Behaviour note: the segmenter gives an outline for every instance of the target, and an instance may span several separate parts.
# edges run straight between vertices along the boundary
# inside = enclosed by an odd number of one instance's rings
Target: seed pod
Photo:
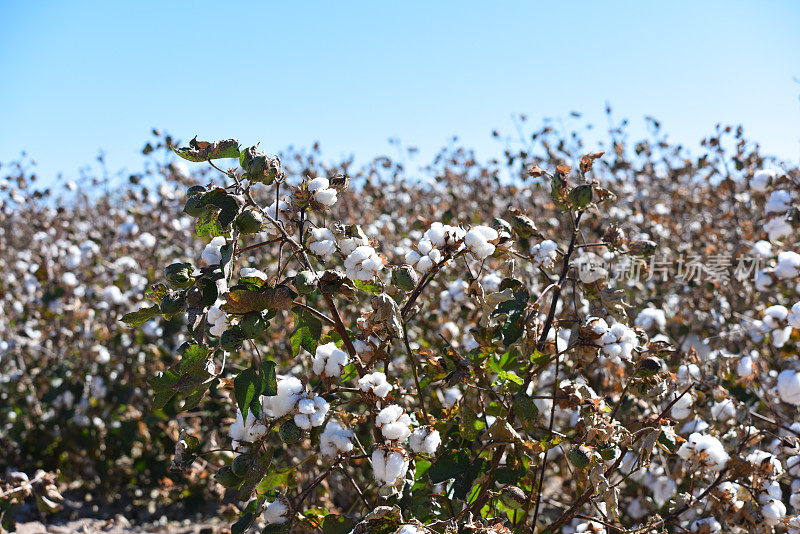
[[[253,210],[244,210],[236,217],[235,222],[236,227],[242,234],[254,234],[260,231],[263,224],[263,217],[257,212]]]
[[[251,456],[247,454],[241,454],[235,458],[231,465],[233,474],[234,474],[238,477],[243,478],[249,471],[253,463],[253,460]]]
[[[294,285],[300,295],[305,295],[309,294],[315,290],[317,285],[317,278],[312,271],[305,270],[300,272],[295,276]]]
[[[241,329],[237,326],[225,330],[220,338],[220,347],[227,352],[237,352],[242,346],[244,339],[246,339]]]
[[[185,297],[179,293],[169,293],[163,297],[160,303],[161,312],[168,318],[179,313],[185,309],[186,301]]]
[[[403,265],[392,270],[392,276],[391,280],[393,285],[399,289],[405,291],[413,291],[418,283],[418,274],[408,265]]]
[[[264,319],[263,313],[256,311],[245,314],[240,320],[239,325],[244,336],[249,339],[253,339],[261,335],[270,324]]]
[[[220,483],[224,487],[230,489],[239,487],[242,483],[243,479],[235,474],[231,466],[224,466],[217,471],[217,472],[214,476],[215,480]]]
[[[527,497],[521,488],[514,486],[507,486],[501,490],[501,502],[510,509],[521,509],[527,501]]]
[[[175,289],[184,289],[191,286],[193,284],[193,280],[191,276],[192,269],[192,265],[189,263],[176,262],[166,267],[163,272],[168,284]]]
[[[575,209],[580,210],[585,208],[591,204],[593,196],[592,186],[588,184],[581,184],[571,190],[568,195],[568,203]]]
[[[293,444],[299,441],[302,436],[302,430],[295,424],[293,420],[289,419],[282,423],[279,429],[279,435],[282,441],[287,444]]]

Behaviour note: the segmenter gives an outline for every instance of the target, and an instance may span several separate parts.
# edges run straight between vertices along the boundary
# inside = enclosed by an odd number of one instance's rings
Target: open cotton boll
[[[551,240],[545,240],[540,243],[533,245],[530,252],[534,263],[546,269],[553,268],[556,257],[557,243]]]
[[[209,334],[216,337],[221,336],[228,328],[229,324],[226,313],[219,308],[223,302],[219,301],[212,307],[211,307],[207,313],[207,322],[212,325],[209,329]]]
[[[799,372],[789,369],[779,373],[777,379],[777,388],[779,396],[782,402],[796,406],[800,406],[800,374]]]
[[[329,403],[319,396],[312,397],[308,397],[301,399],[298,403],[298,409],[299,413],[294,416],[294,421],[297,426],[302,429],[307,430],[313,427],[321,426],[330,408]]]
[[[678,449],[678,454],[682,459],[718,472],[723,469],[729,460],[729,456],[721,442],[715,437],[697,432],[690,434],[688,440]]]
[[[337,190],[329,188],[329,180],[323,177],[319,177],[310,181],[307,186],[309,192],[311,192],[315,201],[325,206],[329,207],[335,204],[337,200]]]
[[[800,302],[796,302],[792,307],[789,314],[787,316],[787,323],[794,328],[800,330]]]
[[[332,255],[336,252],[336,242],[335,237],[332,231],[326,228],[316,228],[311,230],[311,237],[312,239],[309,245],[309,250],[314,254],[326,258]]]
[[[737,373],[740,378],[748,378],[753,376],[755,371],[755,364],[751,356],[743,356],[739,361],[737,365]]]
[[[239,274],[240,278],[255,278],[264,281],[268,278],[265,272],[255,268],[246,267],[242,267]]]
[[[375,371],[375,372],[365,375],[358,380],[358,386],[361,391],[367,392],[371,391],[375,395],[380,398],[384,398],[389,394],[392,389],[392,385],[387,382],[386,376],[383,372]]]
[[[776,172],[772,170],[765,170],[763,169],[756,172],[750,181],[750,188],[758,192],[765,192],[776,177]]]
[[[348,363],[349,359],[347,353],[339,349],[335,343],[331,342],[326,344],[318,346],[316,350],[315,355],[312,359],[312,365],[314,373],[321,376],[324,375],[330,377],[340,377],[342,369]]]
[[[216,236],[206,246],[201,254],[201,263],[208,266],[218,265],[221,261],[222,257],[221,249],[226,243],[224,236]]]
[[[764,225],[763,229],[768,235],[769,242],[776,242],[787,236],[792,235],[793,231],[792,225],[781,216],[771,217]]]
[[[440,433],[429,426],[423,426],[415,429],[412,433],[409,440],[409,447],[413,452],[418,453],[433,455],[436,451],[441,443]]]
[[[772,245],[770,242],[763,240],[755,242],[752,248],[753,252],[764,258],[768,258],[772,257]]]
[[[410,417],[404,413],[402,408],[397,405],[390,405],[380,411],[375,419],[375,425],[381,428],[382,435],[389,441],[397,441],[404,440],[410,436],[411,432],[410,428],[411,422]]]
[[[472,228],[467,232],[464,240],[465,244],[476,259],[482,260],[494,253],[496,246],[490,242],[498,239],[499,235],[495,229],[487,226],[477,226]]]
[[[402,448],[389,447],[378,447],[373,453],[371,457],[374,474],[376,482],[382,487],[401,487],[404,483],[404,478],[408,470],[409,462],[405,452]]]
[[[424,233],[423,238],[429,241],[436,247],[441,248],[448,244],[456,242],[464,239],[466,232],[461,228],[449,225],[446,225],[438,221],[431,224],[430,228]]]
[[[691,409],[694,399],[690,391],[679,398],[673,405],[670,411],[670,414],[673,419],[682,420],[691,416]],[[681,394],[676,392],[673,397],[676,397]]]
[[[664,311],[656,308],[649,307],[642,310],[635,319],[634,324],[639,326],[643,329],[648,331],[654,329],[663,329],[666,325],[666,316]]]
[[[290,506],[287,500],[282,495],[272,502],[266,504],[262,517],[269,524],[280,524],[284,523],[289,519],[290,513]]]
[[[354,449],[351,441],[354,435],[352,430],[343,428],[338,421],[331,419],[327,424],[323,432],[320,436],[320,451],[323,457],[330,459],[335,459],[341,453],[347,453]]]
[[[275,396],[262,396],[262,407],[266,415],[275,418],[283,417],[293,411],[301,398],[301,393],[303,393],[303,383],[298,379],[291,376],[277,375],[277,391]]]
[[[347,272],[347,276],[354,280],[369,281],[379,272],[383,269],[383,260],[376,252],[373,247],[367,245],[363,245],[357,247],[353,252],[348,255],[344,262],[344,265]]]
[[[782,519],[786,516],[786,508],[782,501],[778,499],[769,499],[761,508],[761,513],[764,519],[765,524],[769,526],[775,526],[781,523]]]
[[[783,190],[776,190],[771,195],[765,207],[765,213],[784,213],[791,208],[792,200],[790,192]]]
[[[722,525],[713,517],[708,517],[693,521],[690,527],[691,533],[702,534],[714,534],[722,532]]]
[[[590,253],[582,256],[577,259],[574,264],[579,278],[582,283],[589,284],[596,282],[608,276],[607,264],[604,260],[595,254]]]
[[[778,254],[777,260],[777,264],[774,270],[774,274],[780,279],[792,279],[797,278],[800,273],[800,254],[792,251],[783,251]]]
[[[791,334],[791,326],[786,325],[789,314],[789,310],[785,307],[781,305],[774,305],[767,308],[764,312],[763,323],[771,332],[772,343],[775,347],[779,348],[783,347]]]
[[[265,425],[257,422],[255,414],[251,411],[249,411],[246,419],[243,418],[240,410],[237,410],[237,418],[234,424],[229,428],[229,435],[233,442],[234,449],[238,448],[240,442],[252,442],[258,439],[267,433],[267,429]]]

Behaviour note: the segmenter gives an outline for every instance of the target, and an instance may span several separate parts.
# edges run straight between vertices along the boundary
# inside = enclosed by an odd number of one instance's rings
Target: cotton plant
[[[575,169],[547,160],[525,168],[537,185],[503,193],[501,205],[487,204],[447,172],[420,197],[415,185],[373,179],[347,190],[347,179],[316,163],[285,170],[276,157],[237,146],[239,169],[214,164],[225,185],[194,186],[186,201],[203,243],[191,255],[198,263],[180,271],[158,294],[158,309],[142,308],[136,318],[152,313],[185,318],[186,333],[175,362],[152,382],[155,395],[200,403],[206,396],[229,415],[220,425],[230,431],[222,445],[236,454],[212,456],[220,475],[213,479],[243,503],[240,527],[260,522],[320,530],[327,517],[305,512],[316,507],[332,518],[346,514],[358,532],[393,522],[392,530],[439,532],[445,525],[482,532],[547,528],[554,532],[603,532],[607,527],[723,531],[746,504],[765,525],[788,526],[797,512],[775,489],[779,462],[793,478],[799,464],[781,446],[754,439],[767,427],[772,435],[795,422],[797,315],[793,234],[763,226],[774,218],[794,229],[786,177],[773,174],[735,183],[739,220],[752,219],[747,244],[762,261],[744,283],[755,290],[744,299],[719,282],[680,286],[656,281],[659,253],[679,253],[714,220],[731,232],[736,219],[723,206],[728,197],[671,169],[674,180],[653,180],[645,189],[614,179],[600,154],[584,154]],[[640,279],[621,283],[612,268],[619,259],[646,266]],[[189,469],[193,457],[212,445],[185,439],[178,464]],[[570,504],[541,499],[556,487],[569,487]],[[177,150],[204,163],[214,144]],[[754,481],[736,468],[743,460],[764,471],[763,480]],[[699,188],[712,214],[696,213],[692,187]],[[278,485],[263,491],[262,473],[274,473]],[[747,415],[764,407],[769,406],[768,422]],[[451,201],[456,194],[465,194],[465,204]],[[232,143],[216,149],[232,155]],[[336,486],[336,500],[325,497]],[[710,506],[724,495],[724,506]],[[443,496],[431,505],[430,494]]]

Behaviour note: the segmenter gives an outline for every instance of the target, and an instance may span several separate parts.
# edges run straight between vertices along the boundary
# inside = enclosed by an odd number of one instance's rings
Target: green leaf
[[[253,491],[261,482],[268,470],[271,460],[271,456],[263,455],[257,457],[253,465],[245,478],[244,482],[239,491],[238,498],[242,501],[248,501],[252,495]]]
[[[247,368],[240,372],[234,379],[234,391],[238,406],[245,421],[248,413],[251,408],[255,408],[253,411],[260,408],[258,397],[261,391],[261,380],[255,369],[251,368]]]
[[[273,396],[277,395],[276,362],[269,360],[263,362],[261,367],[262,379],[262,385],[261,394],[265,396]]]
[[[158,305],[156,305],[151,307],[143,308],[137,311],[126,314],[120,319],[130,327],[140,326],[161,313]]]
[[[229,139],[212,143],[196,141],[196,136],[190,143],[190,147],[185,147],[179,148],[171,147],[174,152],[183,159],[194,162],[204,162],[210,159],[233,158],[238,158],[240,154],[238,141],[234,139]]]
[[[375,283],[358,280],[354,280],[353,285],[358,289],[364,292],[369,294],[376,295],[381,293],[381,286]]]
[[[344,516],[332,514],[328,514],[324,519],[322,529],[323,534],[346,534],[352,531],[356,524],[355,522]]]
[[[311,354],[315,354],[321,336],[322,326],[321,321],[315,316],[298,308],[295,308],[295,329],[290,338],[291,347],[293,356],[297,356],[302,347]]]
[[[224,232],[222,227],[218,221],[217,212],[210,210],[209,211],[197,219],[195,230],[196,236],[200,238],[207,237],[212,237],[222,236]]]
[[[238,202],[234,196],[228,193],[226,189],[218,187],[203,194],[198,202],[197,207],[213,206],[221,210],[217,216],[217,220],[222,229],[227,228],[237,215],[239,211],[239,206]]]
[[[520,377],[513,371],[500,371],[497,375],[498,381],[508,382],[509,381],[513,382],[521,386],[525,381]]]

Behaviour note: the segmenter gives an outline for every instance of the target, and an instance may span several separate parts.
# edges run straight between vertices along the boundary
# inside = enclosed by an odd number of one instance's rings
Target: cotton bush
[[[466,151],[455,150],[427,168],[431,182],[407,181],[402,166],[384,158],[362,168],[322,162],[317,153],[274,156],[227,141],[175,149],[195,164],[191,174],[170,163],[152,167],[162,180],[157,187],[133,184],[119,197],[94,200],[109,218],[98,222],[88,198],[58,208],[3,196],[1,244],[20,253],[5,261],[2,313],[2,441],[10,464],[34,474],[32,459],[73,479],[132,492],[167,479],[184,492],[161,492],[163,501],[184,495],[228,503],[238,516],[232,530],[318,531],[344,525],[342,532],[527,532],[534,527],[555,532],[759,532],[768,527],[781,532],[800,526],[798,324],[800,320],[797,169],[765,158],[735,130],[720,129],[706,141],[704,157],[693,157],[659,137],[626,147],[622,138],[605,154],[585,154],[580,144],[558,143],[556,130],[538,132],[539,146],[508,148],[504,182],[497,163],[479,163]],[[49,497],[37,488],[27,498]],[[721,147],[736,139],[733,153]],[[52,353],[75,356],[59,362]]]

